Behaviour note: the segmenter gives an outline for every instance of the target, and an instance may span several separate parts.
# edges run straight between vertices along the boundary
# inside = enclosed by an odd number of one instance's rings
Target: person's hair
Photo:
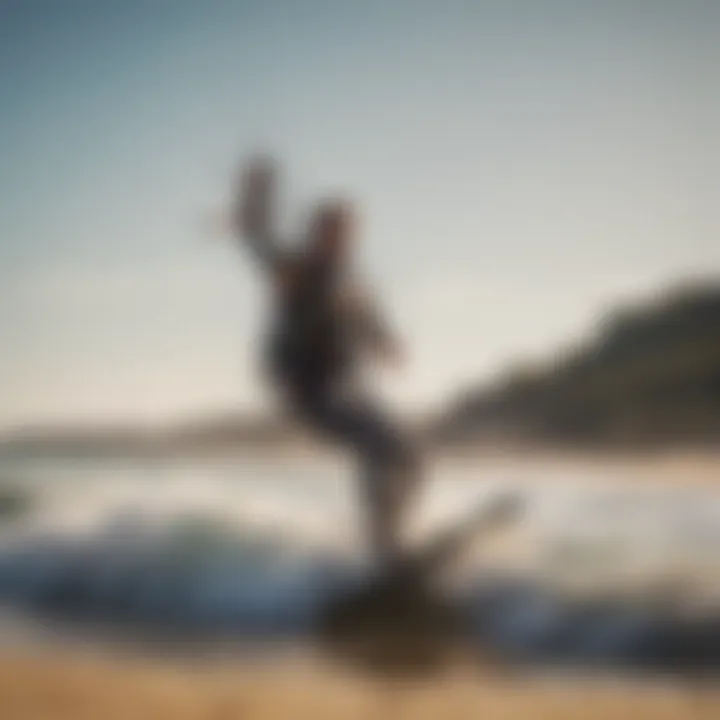
[[[310,218],[310,235],[313,236],[328,223],[349,223],[352,215],[352,209],[350,204],[347,200],[340,198],[335,198],[322,201],[317,205]]]

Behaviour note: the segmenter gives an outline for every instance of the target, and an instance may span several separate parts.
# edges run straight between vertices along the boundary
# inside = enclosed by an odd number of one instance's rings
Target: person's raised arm
[[[272,159],[264,156],[252,159],[242,171],[233,210],[233,225],[236,235],[250,250],[264,268],[275,275],[284,263],[284,251],[280,248],[275,232],[275,222],[277,182],[277,168]]]

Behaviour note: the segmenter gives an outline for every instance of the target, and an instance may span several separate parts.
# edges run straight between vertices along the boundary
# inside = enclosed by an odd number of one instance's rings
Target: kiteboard
[[[516,521],[521,514],[523,504],[521,498],[513,492],[505,492],[483,502],[460,521],[443,530],[418,548],[406,550],[393,566],[371,577],[329,601],[319,619],[318,634],[325,649],[346,660],[374,671],[404,673],[433,670],[455,652],[468,632],[466,618],[456,604],[438,589],[437,579],[471,544]]]

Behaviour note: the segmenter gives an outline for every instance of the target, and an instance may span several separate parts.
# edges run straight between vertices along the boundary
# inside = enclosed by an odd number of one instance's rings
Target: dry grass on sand
[[[184,720],[197,719],[220,720],[239,719],[260,720],[282,718],[317,720],[427,719],[450,720],[455,718],[585,720],[712,720],[720,717],[720,691],[676,686],[614,684],[607,681],[513,681],[458,674],[419,685],[391,688],[310,665],[299,668],[223,667],[185,668],[175,665],[124,660],[100,660],[64,655],[7,655],[0,657],[0,716],[5,720]]]

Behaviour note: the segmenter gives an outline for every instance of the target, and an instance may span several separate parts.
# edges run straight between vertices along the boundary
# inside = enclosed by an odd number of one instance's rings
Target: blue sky
[[[262,321],[263,293],[258,278],[230,242],[209,232],[209,215],[226,202],[237,159],[257,145],[276,150],[287,167],[287,227],[301,220],[312,199],[337,190],[355,196],[362,211],[362,263],[412,348],[409,370],[385,384],[399,407],[428,407],[469,379],[489,377],[515,358],[541,355],[579,335],[615,299],[645,294],[673,278],[720,272],[720,197],[718,176],[720,109],[720,6],[710,1],[482,2],[271,0],[250,2],[167,0],[4,0],[0,10],[0,424],[65,418],[157,420],[217,408],[262,406],[268,399],[257,378],[255,337]]]

